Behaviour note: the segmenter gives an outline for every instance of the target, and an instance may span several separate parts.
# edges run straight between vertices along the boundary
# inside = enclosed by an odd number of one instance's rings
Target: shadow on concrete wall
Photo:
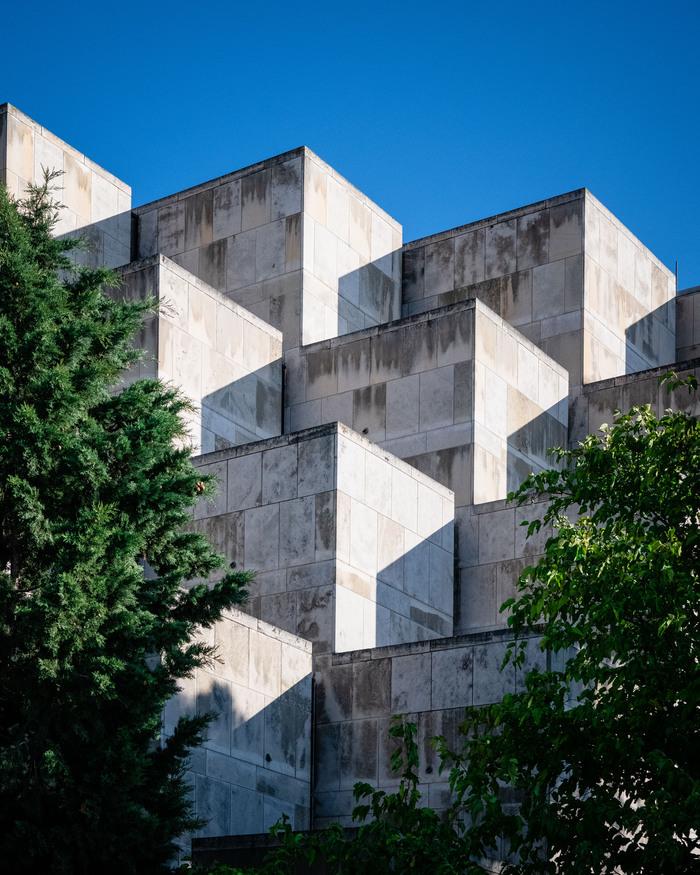
[[[400,273],[392,272],[392,265],[400,264],[401,250],[396,250],[338,278],[338,322],[335,336],[341,336],[369,326],[390,322],[401,317],[401,299],[402,291]]]
[[[529,421],[523,426],[508,435],[507,442],[507,460],[506,483],[508,493],[516,490],[531,473],[561,466],[549,452],[555,447],[567,447],[567,426],[556,420],[557,406],[553,406]]]
[[[672,299],[649,313],[625,329],[625,373],[629,374],[674,362],[676,358],[676,297]]]
[[[453,524],[447,524],[439,528],[402,553],[396,560],[378,569],[376,578],[375,630],[365,629],[366,647],[405,643],[449,636],[453,633],[455,567]],[[336,616],[336,627],[347,619]]]
[[[85,246],[74,251],[71,256],[76,264],[88,267],[98,267],[105,266],[114,268],[128,264],[132,259],[132,214],[129,210],[65,233],[58,236],[65,238],[82,238]]]
[[[200,671],[196,675],[197,692],[193,694],[191,681],[165,706],[164,733],[171,733],[179,716],[209,713],[214,715],[206,733],[205,743],[191,752],[186,780],[196,816],[206,822],[195,833],[182,836],[178,843],[185,854],[188,850],[192,836],[245,835],[264,833],[285,814],[296,829],[309,829],[311,802],[311,709],[312,685],[311,673],[280,695],[268,697],[243,685]]]
[[[282,431],[282,359],[277,359],[263,367],[248,373],[201,398],[201,418],[200,453],[205,453],[280,435]]]

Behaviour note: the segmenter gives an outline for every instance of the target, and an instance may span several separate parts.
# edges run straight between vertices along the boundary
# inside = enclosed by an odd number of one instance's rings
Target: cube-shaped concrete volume
[[[200,457],[194,461],[202,471],[216,476],[221,484],[217,498],[198,504],[193,525],[238,567],[256,571],[246,611],[314,642],[317,650],[343,651],[381,644],[391,644],[451,635],[453,626],[453,540],[454,496],[451,491],[339,423]]]
[[[566,443],[568,381],[566,371],[519,332],[478,300],[470,300],[328,341],[307,346],[286,355],[285,429],[297,429],[335,419],[343,422],[453,490],[458,507],[504,498],[529,472],[550,466],[547,449]]]
[[[238,611],[228,611],[213,627],[201,633],[205,642],[216,647],[216,659],[180,682],[180,690],[166,705],[163,717],[163,734],[171,735],[180,717],[206,713],[214,714],[202,746],[191,752],[188,777],[195,814],[205,822],[198,836],[263,833],[286,813],[294,829],[307,829],[310,825],[312,650],[311,643]]]
[[[79,232],[88,242],[89,247],[82,255],[82,260],[95,265],[119,266],[129,262],[131,255],[131,188],[127,185],[11,105],[3,103],[0,107],[0,180],[14,197],[24,197],[28,185],[42,183],[45,170],[59,171],[62,175],[54,180],[53,196],[62,205],[55,233],[62,234]]]
[[[194,452],[206,452],[279,434],[281,430],[282,343],[281,333],[233,302],[163,255],[129,264],[120,270],[122,284],[111,294],[132,299],[155,297],[159,306],[158,314],[147,323],[136,344],[146,352],[143,360],[124,375],[125,385],[141,377],[156,377],[175,384],[194,403],[195,409],[187,424]]]
[[[136,209],[139,258],[162,252],[284,333],[285,349],[388,321],[400,315],[400,277],[401,225],[330,167],[304,146]]]
[[[403,315],[410,315],[476,296],[568,370],[570,383],[573,387],[674,361],[675,276],[608,210],[585,188],[408,243],[403,249]]]

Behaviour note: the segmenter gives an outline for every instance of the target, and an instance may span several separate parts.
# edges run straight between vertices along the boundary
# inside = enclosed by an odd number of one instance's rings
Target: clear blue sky
[[[305,143],[403,223],[406,241],[581,186],[588,187],[671,268],[679,260],[680,288],[700,283],[700,4],[697,0],[654,2],[470,2],[412,3],[172,2],[64,3],[39,1],[4,5],[0,67],[0,101],[8,100],[132,185],[136,205]]]

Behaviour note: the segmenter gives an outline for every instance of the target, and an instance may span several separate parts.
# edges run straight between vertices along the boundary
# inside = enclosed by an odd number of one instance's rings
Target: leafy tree
[[[229,573],[210,590],[205,584],[184,591],[183,580],[206,577],[223,562],[200,536],[184,531],[197,495],[215,488],[190,465],[188,449],[175,447],[184,439],[181,417],[189,405],[175,390],[152,380],[140,380],[117,395],[109,390],[136,357],[132,338],[154,307],[151,302],[127,303],[103,293],[116,279],[109,271],[74,268],[68,255],[77,243],[52,237],[57,217],[48,174],[44,184],[31,189],[26,200],[15,204],[0,185],[0,852],[4,871],[67,873],[165,873],[176,836],[192,824],[182,772],[189,747],[199,743],[207,718],[182,719],[172,738],[160,743],[160,714],[178,682],[211,657],[211,649],[196,639],[196,628],[214,623],[223,609],[241,599],[247,576]]]
[[[669,412],[657,418],[649,406],[638,406],[572,451],[557,451],[566,467],[531,476],[513,497],[521,505],[534,500],[549,499],[543,519],[529,523],[529,533],[554,525],[543,558],[520,577],[517,597],[506,602],[516,634],[542,625],[542,648],[551,651],[553,670],[528,673],[525,690],[489,707],[470,711],[463,728],[467,740],[458,754],[441,747],[460,808],[469,815],[471,825],[465,836],[468,854],[479,857],[503,835],[511,852],[505,873],[686,873],[700,868],[700,575],[700,423],[685,412]],[[522,665],[525,650],[520,644],[508,657]],[[515,792],[519,807],[509,804],[504,786]],[[682,382],[671,377],[670,388],[682,391]]]

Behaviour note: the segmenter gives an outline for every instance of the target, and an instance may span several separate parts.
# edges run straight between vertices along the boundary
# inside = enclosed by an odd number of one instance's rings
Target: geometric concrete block
[[[203,533],[238,567],[257,571],[246,611],[314,642],[317,649],[338,651],[445,636],[452,632],[453,598],[453,541],[454,497],[451,491],[339,423],[332,424],[195,458],[199,470],[213,474],[221,481],[217,498],[199,503],[192,526]]]
[[[208,712],[214,713],[203,745],[192,752],[188,776],[194,791],[194,814],[208,822],[196,835],[236,835],[264,832],[285,813],[295,829],[308,829],[310,822],[311,726],[311,643],[237,611],[229,611],[210,629],[201,634],[218,648],[214,662],[180,681],[180,691],[165,705],[162,730],[166,738],[173,730],[180,716]],[[183,848],[190,837],[184,837]]]
[[[336,418],[455,491],[457,507],[504,498],[531,471],[550,466],[547,450],[566,442],[568,380],[565,370],[479,300],[470,300],[305,347],[286,354],[285,428],[293,431]]]
[[[231,301],[164,256],[155,256],[125,266],[118,271],[123,283],[111,293],[117,297],[133,298],[155,297],[161,308],[157,316],[148,321],[135,344],[147,352],[143,359],[124,375],[123,382],[128,383],[141,377],[155,377],[176,384],[196,407],[187,422],[194,452],[205,452],[281,433],[282,341],[278,331]]]
[[[162,252],[213,287],[283,332],[285,350],[399,317],[401,226],[305,146],[137,208],[137,251],[139,259]]]
[[[54,198],[62,204],[56,229],[58,235],[80,232],[89,242],[89,251],[72,254],[76,259],[88,264],[114,267],[129,262],[131,258],[131,188],[10,104],[1,104],[0,109],[0,180],[14,197],[24,197],[27,184],[43,182],[43,169],[62,171],[62,175],[54,180]]]
[[[673,305],[676,278],[635,236],[586,189],[582,189],[408,243],[403,247],[403,316],[407,316],[476,297],[568,370],[571,387],[674,361],[675,316]]]

